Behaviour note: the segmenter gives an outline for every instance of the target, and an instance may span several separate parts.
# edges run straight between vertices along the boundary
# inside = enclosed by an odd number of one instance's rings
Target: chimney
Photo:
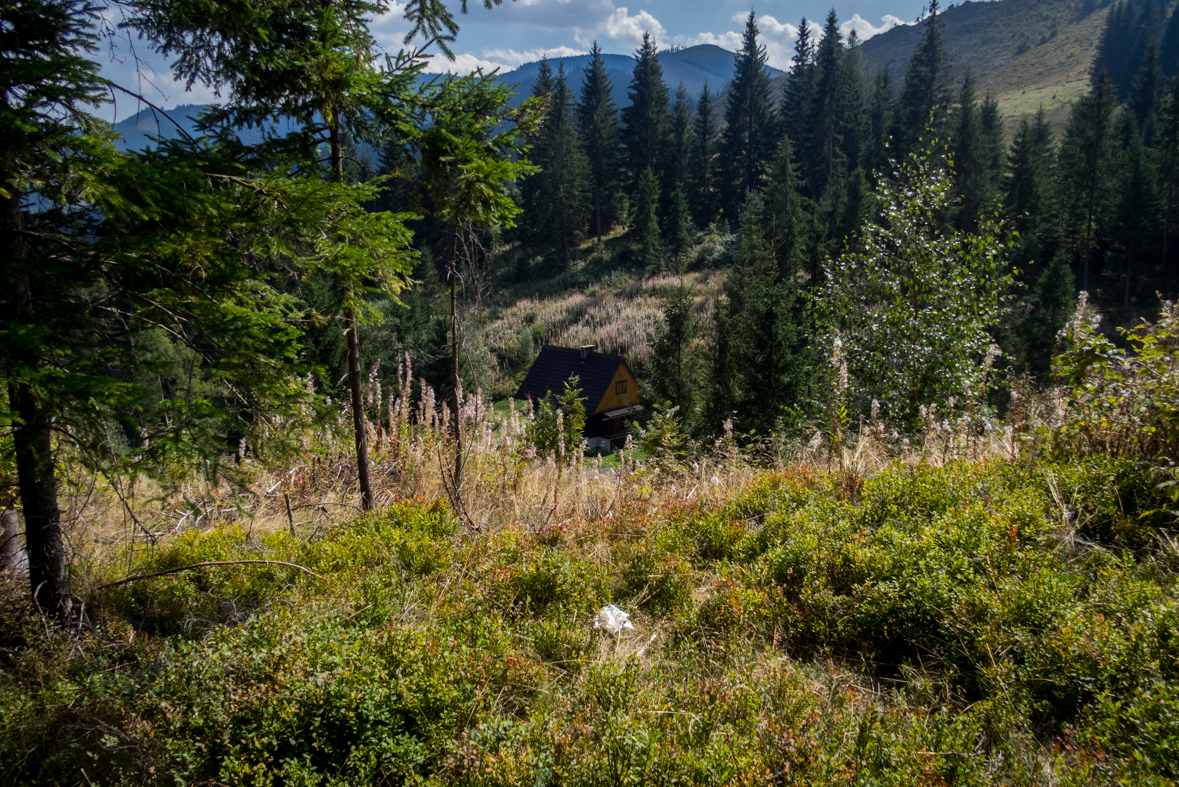
[[[584,345],[580,347],[580,356],[583,363],[588,357],[596,348],[595,343],[590,345]]]

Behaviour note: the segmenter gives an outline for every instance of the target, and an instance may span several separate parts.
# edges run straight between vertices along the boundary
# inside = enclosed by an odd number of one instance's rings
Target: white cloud
[[[861,42],[881,33],[885,32],[899,25],[911,24],[893,15],[886,15],[882,17],[882,23],[879,27],[875,27],[857,13],[840,24],[840,31],[846,38],[853,29]]]
[[[677,43],[683,46],[690,46],[706,44],[714,45],[732,51],[739,49],[742,43],[742,34],[731,31],[719,35],[708,32],[701,33],[691,39],[677,39]]]
[[[556,58],[571,57],[588,54],[587,51],[561,45],[557,47],[532,49],[523,51],[519,51],[512,49],[483,49],[482,56],[510,67],[514,68],[526,63],[538,61],[543,57]]]
[[[661,47],[667,42],[668,38],[666,31],[662,25],[656,18],[646,11],[642,11],[631,17],[627,7],[621,7],[616,9],[605,22],[604,31],[608,37],[617,43],[632,48],[637,48],[641,45],[643,34],[648,31],[652,36],[657,47]]]
[[[504,72],[512,70],[526,63],[538,61],[544,57],[554,58],[569,57],[587,54],[585,51],[565,46],[550,48],[540,48],[522,51],[510,49],[484,49],[480,56],[470,53],[456,54],[455,61],[448,61],[441,56],[432,58],[425,70],[429,73],[442,73],[465,74],[470,73],[477,68],[482,68],[485,72],[497,68]]]
[[[768,65],[784,70],[790,68],[799,31],[798,25],[780,22],[774,16],[764,15],[757,18],[761,44],[766,47]],[[910,24],[892,15],[883,16],[881,26],[875,27],[855,13],[850,19],[840,23],[840,32],[845,38],[854,29],[861,42],[873,36],[884,32],[898,25]],[[743,32],[730,31],[722,34],[701,33],[693,38],[678,37],[677,42],[687,46],[702,44],[713,44],[736,52],[742,45]],[[823,25],[811,18],[807,23],[811,38],[816,42],[823,36]],[[747,11],[733,15],[732,21],[743,23],[747,20]]]
[[[504,63],[489,59],[481,58],[469,53],[456,53],[455,58],[452,62],[441,55],[431,58],[424,69],[425,73],[447,73],[465,75],[481,68],[486,72],[499,68],[503,72],[511,69]]]

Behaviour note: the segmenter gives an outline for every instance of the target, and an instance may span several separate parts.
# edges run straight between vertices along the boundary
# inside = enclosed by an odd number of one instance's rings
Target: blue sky
[[[800,21],[805,16],[814,26],[822,23],[832,6],[829,0],[626,0],[506,0],[501,7],[485,10],[481,0],[470,0],[470,13],[458,17],[461,29],[453,48],[458,58],[452,63],[437,56],[429,69],[467,71],[477,66],[498,67],[506,71],[545,55],[560,56],[586,53],[595,39],[606,52],[629,54],[638,46],[643,30],[650,30],[661,46],[712,43],[733,51],[739,46],[745,18],[751,8],[756,11],[771,66],[787,68]],[[122,41],[113,51],[103,48],[104,74],[141,93],[162,107],[215,101],[211,91],[198,84],[190,91],[173,80],[167,61],[140,42],[133,47]],[[926,0],[850,0],[833,5],[845,34],[854,28],[862,40],[898,24],[911,23],[922,14]],[[386,49],[396,52],[408,28],[396,1],[388,14],[375,21],[373,30]],[[127,117],[138,108],[125,97],[113,111],[117,118]],[[457,9],[457,0],[447,2]],[[139,60],[131,56],[132,47]]]

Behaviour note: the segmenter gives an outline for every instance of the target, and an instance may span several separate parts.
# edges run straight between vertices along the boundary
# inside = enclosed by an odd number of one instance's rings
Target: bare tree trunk
[[[455,444],[454,487],[456,503],[460,502],[459,497],[461,488],[463,465],[463,443],[461,427],[460,400],[461,381],[459,370],[459,353],[456,288],[458,275],[457,264],[457,245],[459,228],[456,220],[452,230],[452,248],[449,273],[450,287],[451,345],[452,405],[452,415]]]
[[[68,616],[70,590],[57,501],[57,485],[52,449],[51,415],[31,384],[26,381],[9,380],[10,407],[17,414],[18,422],[13,434],[19,491],[24,515],[26,550],[33,601],[43,610],[58,617]],[[8,196],[0,195],[5,230],[0,262],[5,267],[0,277],[0,285],[9,288],[10,317],[19,323],[32,324],[34,316],[31,282],[25,270],[26,250],[22,234],[23,220],[18,197],[10,186]],[[16,347],[14,359],[28,370],[41,366],[35,347]]]
[[[597,244],[600,246],[602,242],[602,223],[600,203],[600,184],[595,184],[595,216],[597,232]]]
[[[1169,242],[1172,208],[1173,204],[1175,181],[1175,160],[1176,151],[1171,150],[1169,154],[1167,195],[1166,199],[1163,226],[1162,253],[1162,268],[1164,277],[1168,274]]]
[[[367,432],[361,378],[358,326],[354,311],[348,308],[344,313],[347,347],[348,381],[353,418],[358,480],[361,494],[361,506],[364,511],[373,510],[374,504],[367,447]],[[343,181],[343,161],[342,146],[338,122],[333,119],[329,125],[333,179],[337,182]],[[336,239],[342,243],[345,239]]]
[[[10,509],[0,512],[0,570],[7,570],[22,573],[27,572],[27,563],[21,545],[21,533],[19,517],[15,510]]]
[[[359,351],[358,328],[354,313],[349,309],[345,314],[345,330],[347,338],[348,358],[348,377],[351,406],[353,417],[358,479],[361,495],[361,506],[364,511],[372,510],[374,504],[367,447],[367,431],[362,390]]]
[[[1129,304],[1131,285],[1132,267],[1132,263],[1134,252],[1134,243],[1130,247],[1130,252],[1127,257],[1127,261],[1126,278],[1124,294],[1124,302],[1123,307],[1124,311],[1128,316],[1129,308]]]

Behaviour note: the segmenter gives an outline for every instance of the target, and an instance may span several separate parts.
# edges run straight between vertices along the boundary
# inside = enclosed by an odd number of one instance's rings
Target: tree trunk
[[[361,378],[358,326],[354,311],[348,308],[344,313],[347,345],[348,382],[353,415],[358,481],[360,489],[362,511],[373,510],[374,504],[367,448],[367,432]],[[333,118],[329,126],[333,180],[339,182],[343,180],[343,153],[338,122]],[[344,243],[346,239],[338,238],[337,242]]]
[[[367,448],[367,430],[362,390],[357,321],[352,310],[347,310],[345,314],[345,329],[347,340],[348,374],[351,406],[353,414],[358,479],[361,495],[361,506],[364,511],[371,511],[374,505]]]
[[[1168,268],[1169,248],[1169,233],[1174,194],[1175,180],[1175,160],[1176,152],[1173,148],[1169,153],[1167,184],[1168,184],[1163,225],[1162,256],[1162,267],[1164,278],[1169,272]]]
[[[27,572],[27,563],[21,545],[21,532],[19,518],[16,510],[8,509],[0,513],[0,570],[6,570],[14,572],[23,573]]]
[[[51,415],[28,380],[9,379],[10,408],[17,414],[18,424],[13,432],[14,450],[19,492],[25,521],[25,538],[32,597],[40,609],[59,617],[67,616],[70,609],[69,594],[70,590],[57,501],[57,485],[52,449]],[[25,270],[26,250],[22,234],[23,220],[18,197],[10,185],[8,197],[0,195],[0,204],[3,208],[4,248],[0,253],[5,269],[2,276],[2,286],[8,287],[11,307],[10,317],[20,324],[32,325],[34,316],[31,282]],[[17,347],[14,362],[26,369],[35,369],[41,365],[35,348]]]
[[[595,184],[595,217],[597,233],[597,244],[600,246],[602,242],[602,223],[600,203],[600,184]]]
[[[452,248],[449,273],[450,287],[451,345],[452,416],[455,444],[455,458],[453,484],[456,504],[461,504],[460,494],[463,468],[463,441],[461,427],[460,400],[461,382],[459,370],[459,354],[456,287],[457,283],[457,244],[459,228],[456,220],[452,230]]]
[[[1123,310],[1128,316],[1129,310],[1129,305],[1131,285],[1132,267],[1132,263],[1134,252],[1134,246],[1132,243],[1127,258],[1126,280],[1125,285]]]

